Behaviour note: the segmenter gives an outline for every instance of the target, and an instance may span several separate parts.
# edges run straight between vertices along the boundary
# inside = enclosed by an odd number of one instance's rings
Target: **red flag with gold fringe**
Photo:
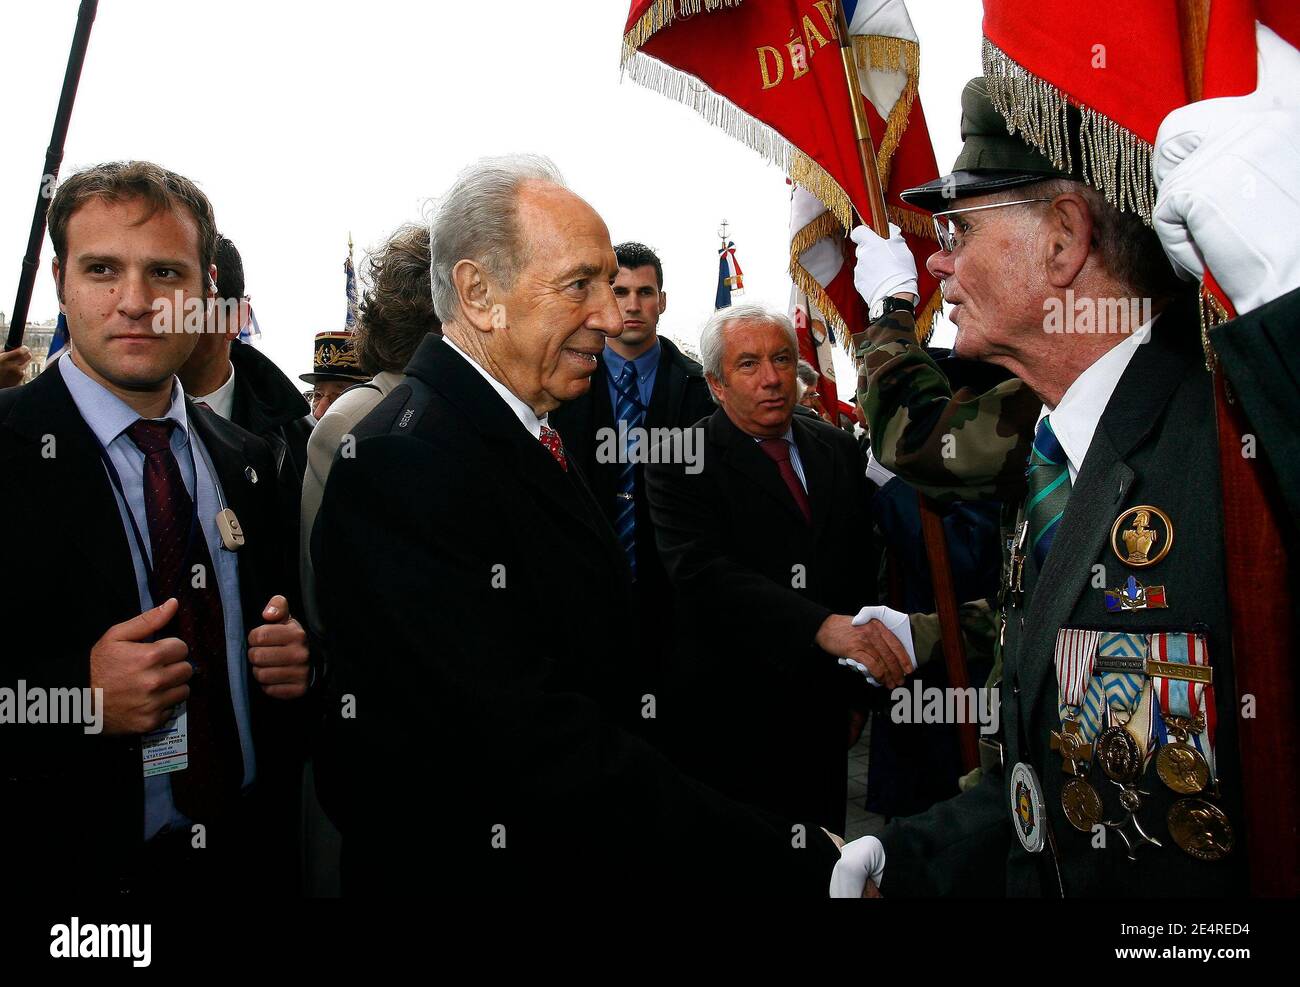
[[[901,190],[931,181],[939,174],[918,94],[920,47],[903,0],[845,0],[845,10],[859,85],[873,142],[889,220],[899,226],[916,262],[918,277],[917,335],[925,340],[943,301],[938,282],[925,268],[925,261],[936,249],[933,228],[927,213],[900,200]],[[853,284],[854,252],[832,214],[808,192],[796,189],[791,205],[790,275],[812,304],[811,322],[823,322],[827,332],[849,350],[851,335],[865,329],[869,316]]]

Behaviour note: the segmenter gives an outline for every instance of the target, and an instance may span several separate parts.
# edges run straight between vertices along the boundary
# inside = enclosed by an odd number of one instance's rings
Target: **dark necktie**
[[[243,776],[242,758],[229,687],[224,618],[218,582],[208,547],[169,441],[176,422],[139,420],[127,428],[127,435],[145,456],[143,482],[157,604],[174,595],[180,603],[176,617],[160,636],[175,636],[186,642],[195,672],[189,683],[188,716],[188,767],[171,775],[173,799],[177,808],[194,821],[209,821],[220,816],[238,796]]]
[[[811,525],[811,512],[808,498],[791,461],[790,444],[783,438],[761,439],[758,444],[764,453],[776,463],[781,476],[790,492],[792,497],[802,513],[806,522]]]
[[[628,360],[615,384],[617,395],[616,422],[627,422],[628,440],[617,476],[615,529],[631,570],[633,580],[636,580],[636,542],[635,479],[634,452],[640,439],[639,433],[632,430],[642,427],[645,411],[640,395],[635,364]]]
[[[1071,492],[1067,457],[1050,423],[1050,416],[1045,416],[1037,427],[1027,469],[1027,496],[1025,514],[1027,520],[1031,550],[1040,571],[1051,546]]]

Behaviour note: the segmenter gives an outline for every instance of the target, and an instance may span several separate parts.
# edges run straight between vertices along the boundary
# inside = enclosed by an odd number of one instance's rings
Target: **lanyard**
[[[126,497],[121,479],[104,445],[95,437],[102,462],[117,493],[120,497],[139,552],[141,563],[145,570],[147,582],[152,598],[153,605],[157,606],[172,596],[179,584],[182,573],[178,572],[176,584],[171,587],[166,595],[160,596],[156,575],[129,501]],[[183,561],[188,560],[198,523],[197,497],[199,480],[193,450],[193,438],[187,442],[189,450],[195,485],[195,493],[191,500],[192,508]]]

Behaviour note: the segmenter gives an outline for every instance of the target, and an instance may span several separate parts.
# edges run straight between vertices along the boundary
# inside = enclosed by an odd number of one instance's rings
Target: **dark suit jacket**
[[[0,513],[13,521],[7,544],[7,581],[25,615],[8,622],[0,659],[0,685],[13,688],[18,680],[48,688],[87,688],[90,649],[109,627],[138,615],[140,608],[128,539],[92,432],[80,415],[56,366],[29,384],[0,393]],[[0,726],[0,773],[5,811],[0,813],[0,845],[23,852],[10,854],[10,866],[31,867],[43,887],[81,887],[110,892],[127,881],[131,855],[142,846],[144,797],[139,736],[85,735],[81,726],[5,725]],[[287,592],[289,574],[284,572],[275,466],[264,443],[236,426],[187,402],[187,415],[212,458],[227,505],[234,510],[248,539],[239,554],[240,591],[245,633],[262,623],[261,610],[272,595]],[[258,776],[253,799],[264,800],[268,855],[278,852],[279,878],[291,882],[298,866],[292,848],[294,775],[301,758],[299,703],[268,699],[250,678],[250,700]],[[246,468],[255,469],[259,482],[251,482]]]
[[[621,550],[576,465],[564,472],[473,367],[438,338],[423,340],[399,386],[357,427],[356,456],[334,461],[315,530],[315,562],[331,660],[331,690],[353,698],[355,716],[335,719],[339,796],[329,801],[352,809],[343,816],[345,894],[419,890],[442,894],[583,894],[612,891],[633,871],[641,894],[700,889],[824,894],[836,852],[818,832],[808,832],[806,849],[792,849],[791,824],[733,803],[683,775],[635,733],[644,722],[644,671],[626,633],[629,582]]]
[[[308,419],[310,407],[295,384],[263,353],[250,345],[235,343],[230,348],[230,358],[236,372],[231,421],[267,442],[275,461],[277,471],[285,477],[289,487],[296,487],[299,493],[307,462],[306,449],[312,426]]]
[[[770,458],[719,409],[703,423],[703,470],[692,476],[683,465],[649,465],[647,484],[660,551],[678,597],[678,647],[673,662],[667,714],[681,764],[727,792],[788,815],[811,818],[835,832],[842,832],[845,814],[848,713],[863,681],[813,644],[820,625],[831,614],[853,615],[876,599],[876,550],[872,540],[867,485],[854,437],[822,421],[795,415],[791,424],[807,480],[813,523],[809,528]]]
[[[1050,731],[1059,730],[1054,655],[1057,632],[1063,627],[1135,632],[1202,629],[1207,635],[1218,709],[1217,758],[1223,795],[1219,803],[1240,835],[1242,829],[1236,728],[1238,708],[1225,599],[1222,517],[1213,398],[1200,347],[1194,309],[1179,306],[1159,316],[1150,341],[1135,353],[1103,414],[1041,573],[1031,558],[1026,564],[1024,606],[1011,609],[1006,623],[1000,707],[1007,769],[1021,760],[1031,763],[1042,782],[1048,818],[1060,851],[1061,878],[1066,895],[1221,896],[1245,891],[1244,847],[1218,863],[1200,862],[1180,851],[1169,836],[1164,818],[1175,797],[1156,776],[1154,758],[1140,787],[1149,794],[1139,815],[1144,829],[1165,845],[1138,850],[1138,861],[1128,862],[1121,839],[1110,829],[1103,850],[1066,821],[1059,800],[1064,776],[1060,755],[1050,748]],[[1012,832],[1007,775],[993,772],[971,791],[890,826],[881,836],[887,854],[882,889],[889,896],[948,894],[1053,896],[1060,893],[1049,854],[1028,855]],[[1094,565],[1104,566],[1105,587],[1120,587],[1130,573],[1108,546],[1112,523],[1126,510],[1147,503],[1169,514],[1177,535],[1168,557],[1150,568],[1132,572],[1144,585],[1165,585],[1168,608],[1107,613],[1102,589],[1092,586]],[[1122,819],[1114,788],[1094,765],[1093,782],[1102,794],[1105,820]]]
[[[577,461],[589,481],[601,510],[612,525],[617,520],[618,502],[616,495],[620,466],[616,463],[602,463],[597,460],[598,437],[602,430],[617,428],[609,396],[607,364],[602,353],[588,393],[551,413],[549,422],[559,432],[571,457]],[[633,587],[638,634],[649,646],[657,665],[662,663],[672,639],[672,592],[655,543],[653,524],[645,491],[644,468],[639,465],[634,468],[635,485],[634,498],[636,525],[637,579]],[[700,365],[683,354],[670,340],[660,337],[660,358],[644,424],[648,428],[688,428],[716,410]]]
[[[230,348],[230,360],[235,369],[235,384],[231,421],[262,439],[270,449],[275,465],[275,473],[281,492],[286,571],[293,575],[292,588],[286,591],[293,613],[301,615],[305,612],[299,590],[298,565],[302,484],[307,462],[307,444],[312,428],[309,420],[310,408],[293,382],[263,353],[250,345],[235,343]]]

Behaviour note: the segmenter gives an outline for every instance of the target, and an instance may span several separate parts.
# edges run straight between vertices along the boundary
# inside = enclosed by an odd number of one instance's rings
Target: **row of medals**
[[[1205,861],[1217,861],[1228,855],[1234,847],[1233,829],[1220,807],[1198,795],[1217,796],[1217,782],[1210,792],[1210,769],[1201,752],[1188,742],[1189,735],[1204,730],[1204,719],[1199,715],[1195,719],[1167,716],[1165,723],[1176,739],[1161,746],[1156,758],[1157,775],[1166,786],[1183,797],[1172,804],[1166,818],[1170,836],[1179,847],[1194,858]],[[1107,777],[1119,788],[1119,800],[1129,819],[1104,823],[1116,829],[1131,819],[1142,841],[1161,845],[1143,832],[1136,818],[1144,793],[1136,787],[1145,757],[1124,725],[1111,725],[1099,735],[1093,747],[1094,757]],[[1067,820],[1077,829],[1086,833],[1103,821],[1101,797],[1087,779],[1089,770],[1088,747],[1077,732],[1078,723],[1067,722],[1061,734],[1060,747],[1064,772],[1073,776],[1062,786],[1061,801]],[[1132,856],[1133,844],[1121,829]]]

